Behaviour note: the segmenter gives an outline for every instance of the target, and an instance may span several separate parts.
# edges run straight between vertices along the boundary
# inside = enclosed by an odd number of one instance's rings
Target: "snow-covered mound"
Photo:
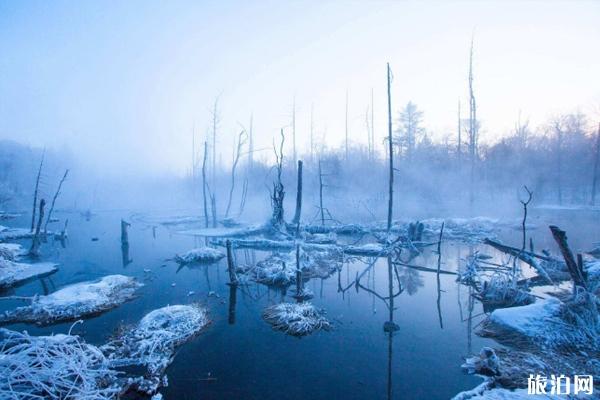
[[[275,305],[266,308],[263,314],[264,319],[273,326],[273,329],[280,330],[290,335],[297,336],[304,336],[321,329],[328,330],[332,327],[329,321],[324,317],[322,312],[318,310],[310,303],[306,302],[302,303],[282,303]]]
[[[0,243],[0,258],[3,258],[7,260],[13,261],[19,257],[26,254],[26,252],[20,244],[8,243]]]
[[[180,264],[199,263],[205,263],[216,262],[225,257],[225,253],[218,249],[207,247],[201,247],[189,251],[180,256],[178,255],[175,256],[175,261]]]
[[[15,286],[37,277],[41,277],[49,275],[57,271],[58,264],[49,262],[36,263],[32,264],[15,262],[0,257],[0,288],[5,288]]]
[[[65,287],[47,296],[37,296],[33,298],[31,305],[17,308],[13,311],[8,311],[0,316],[0,324],[19,322],[35,323],[43,325],[86,317],[112,309],[133,298],[137,289],[143,286],[133,278],[120,275],[111,275],[92,282],[82,282]]]
[[[148,313],[134,328],[124,333],[100,348],[113,366],[118,367],[136,365],[146,367],[148,372],[143,379],[136,381],[134,385],[137,390],[150,394],[154,393],[161,384],[162,375],[173,360],[176,348],[190,339],[201,331],[209,322],[205,309],[195,305],[174,305],[161,308]]]
[[[11,240],[25,239],[33,237],[33,233],[30,229],[22,228],[8,228],[0,225],[0,242],[5,242]]]
[[[25,333],[20,333],[0,328],[0,398],[25,399],[116,399],[120,389],[115,383],[117,372],[108,368],[104,355],[94,346],[87,344],[77,336],[63,335],[32,337]]]

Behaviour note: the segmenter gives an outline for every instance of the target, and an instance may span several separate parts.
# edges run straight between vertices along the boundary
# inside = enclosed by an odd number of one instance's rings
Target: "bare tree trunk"
[[[43,164],[45,155],[45,149],[42,154],[42,157],[40,163],[36,180],[35,190],[34,191],[33,208],[32,213],[31,230],[33,233],[35,226],[35,220],[36,214],[37,200],[39,185],[41,174]]]
[[[254,160],[253,156],[254,150],[253,126],[253,116],[251,113],[249,128],[249,144],[248,173],[252,173],[254,165]]]
[[[457,151],[458,165],[460,169],[462,158],[462,141],[461,134],[462,136],[461,117],[461,104],[459,99],[458,104],[458,118],[457,123],[458,127],[458,136]]]
[[[278,229],[282,228],[284,224],[284,212],[283,203],[285,194],[282,182],[283,156],[283,149],[285,138],[282,128],[280,133],[281,137],[279,152],[278,151],[274,144],[274,150],[276,158],[276,169],[277,175],[276,180],[273,184],[273,191],[271,195],[272,213],[271,224]]]
[[[292,135],[293,155],[293,163],[295,164],[297,159],[296,142],[296,97],[294,96],[293,100],[292,121]]]
[[[322,180],[323,174],[322,176],[321,162],[320,157],[318,161],[319,183],[319,205],[321,220],[322,226],[326,225],[325,224],[324,214],[323,203],[323,178]]]
[[[371,150],[370,159],[374,161],[375,141],[374,118],[374,95],[373,88],[371,88],[371,125],[371,135],[370,152]]]
[[[388,62],[387,67],[387,92],[388,114],[388,142],[389,172],[389,195],[387,223],[388,234],[391,229],[392,224],[393,208],[393,189],[394,173],[393,152],[392,129],[392,119],[391,96],[391,72],[390,67]]]
[[[233,259],[231,240],[230,242],[229,238],[226,242],[227,261],[229,278],[230,280],[229,284],[232,286],[237,286],[238,284],[238,280]]]
[[[300,246],[298,243],[296,246],[296,295],[299,300],[303,295],[304,291],[303,286],[303,282],[301,266],[300,261]]]
[[[243,185],[241,199],[240,198],[240,203],[238,216],[239,218],[242,214],[244,210],[247,196],[248,186],[248,178],[245,178]]]
[[[217,227],[217,218],[216,199],[216,195],[212,192],[211,192],[209,187],[209,194],[211,202],[212,223],[212,227],[215,228]]]
[[[470,161],[470,192],[469,197],[471,206],[473,205],[474,199],[474,175],[477,145],[477,133],[476,102],[473,87],[473,38],[472,38],[470,50],[469,69],[469,75],[468,79],[469,83],[470,110],[469,117],[469,136],[470,141],[469,145]]]
[[[34,235],[32,240],[32,244],[29,253],[30,256],[35,257],[39,257],[40,235],[41,227],[44,215],[44,208],[46,203],[44,199],[41,199],[39,205],[39,216],[36,227]]]
[[[235,188],[235,174],[236,170],[240,157],[242,148],[246,140],[243,135],[247,135],[245,131],[241,131],[238,137],[238,140],[236,154],[233,163],[231,173],[231,183],[228,200],[227,206],[225,214],[225,218],[228,218],[231,206],[233,193]]]
[[[311,103],[310,122],[310,150],[311,164],[314,158],[314,118],[313,111],[314,105],[315,104]]]
[[[591,203],[592,206],[595,206],[596,201],[595,203],[597,184],[599,171],[600,157],[600,125],[599,123],[596,139],[595,160],[593,174],[592,188]]]
[[[207,159],[208,147],[206,140],[204,143],[204,153],[202,167],[202,185],[203,201],[203,205],[205,221],[205,227],[208,228],[209,226],[209,219],[207,207],[207,203],[206,190],[207,185],[206,178],[206,163]]]
[[[295,214],[292,223],[295,225],[299,225],[300,221],[302,204],[302,184],[303,164],[302,160],[298,160],[297,165],[297,186],[296,207]]]
[[[128,238],[128,228],[130,225],[131,224],[123,220],[121,220],[121,243],[123,244],[127,244],[129,243]]]
[[[216,179],[216,144],[217,128],[219,120],[218,111],[218,106],[219,96],[215,100],[212,113],[212,169],[211,174],[212,172],[212,184],[216,187],[215,181]]]
[[[346,90],[345,112],[345,159],[348,160],[348,90]]]
[[[69,170],[67,169],[59,183],[57,190],[53,198],[44,227],[44,234],[47,234],[47,227],[49,223],[54,209],[55,203],[60,192],[62,186],[64,182],[67,177]]]
[[[522,251],[525,251],[526,247],[526,221],[528,212],[528,208],[527,208],[532,199],[533,192],[528,189],[527,186],[523,186],[528,194],[528,199],[525,201],[521,201],[522,205],[523,205],[524,211],[522,223]]]

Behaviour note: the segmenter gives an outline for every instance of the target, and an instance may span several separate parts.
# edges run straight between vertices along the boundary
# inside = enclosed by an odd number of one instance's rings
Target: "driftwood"
[[[566,232],[551,224],[550,229],[555,240],[560,249],[566,264],[569,273],[575,285],[580,287],[587,288],[586,279],[583,271],[582,266],[578,265],[569,247],[567,240]]]
[[[553,282],[548,274],[545,270],[540,264],[536,262],[536,259],[540,259],[548,262],[559,263],[556,259],[548,256],[540,255],[527,251],[508,246],[495,241],[488,238],[484,239],[485,244],[489,245],[502,252],[510,255],[517,258],[526,263],[532,267],[547,281],[552,284]]]

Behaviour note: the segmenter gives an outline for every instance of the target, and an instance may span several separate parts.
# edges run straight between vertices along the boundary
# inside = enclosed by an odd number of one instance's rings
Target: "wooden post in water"
[[[128,228],[130,225],[129,223],[123,220],[121,220],[121,243],[123,244],[127,244],[129,243],[128,238]]]
[[[228,271],[230,280],[229,285],[233,286],[237,286],[239,282],[236,274],[235,269],[232,252],[232,248],[231,241],[227,239],[226,243],[227,259]]]
[[[300,246],[298,243],[296,246],[296,295],[299,299],[302,296],[304,291],[303,288],[302,274],[300,262]]]
[[[295,214],[291,224],[296,225],[298,232],[299,230],[299,226],[301,214],[302,202],[302,185],[303,164],[302,160],[298,160],[297,165],[297,186],[296,207]]]

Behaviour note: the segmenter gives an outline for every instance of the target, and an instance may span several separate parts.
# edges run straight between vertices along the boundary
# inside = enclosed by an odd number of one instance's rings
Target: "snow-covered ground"
[[[49,275],[57,271],[58,264],[50,262],[43,262],[31,264],[12,261],[0,258],[0,288],[3,288],[15,286],[37,277],[41,277]]]

